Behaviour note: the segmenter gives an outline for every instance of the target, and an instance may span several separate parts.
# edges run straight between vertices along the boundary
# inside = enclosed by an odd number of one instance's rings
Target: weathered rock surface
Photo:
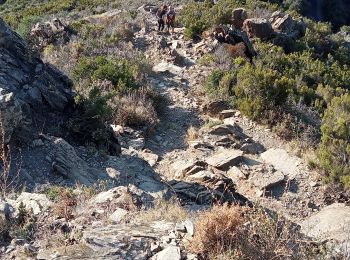
[[[248,180],[252,182],[254,186],[261,190],[266,190],[274,187],[277,185],[281,184],[285,179],[285,177],[283,173],[276,171],[278,172],[265,172],[262,174],[255,174]]]
[[[299,171],[298,166],[301,162],[302,161],[298,158],[294,156],[290,156],[284,149],[278,149],[272,148],[261,154],[261,158],[267,163],[272,165],[275,169],[280,171],[287,175],[290,178],[294,177]]]
[[[33,54],[24,41],[14,32],[0,18],[0,111],[4,120],[3,126],[5,133],[5,142],[7,143],[12,139],[29,140],[33,131],[34,120],[38,126],[43,121],[50,122],[51,118],[55,117],[67,107],[72,100],[72,94],[68,78],[49,65],[45,64]],[[35,120],[32,116],[35,115]]]
[[[270,22],[265,19],[261,18],[251,18],[245,20],[243,25],[243,29],[247,32],[249,37],[251,38],[256,37],[262,39],[266,39],[270,38],[273,33],[273,30]]]
[[[322,209],[321,211],[313,215],[301,223],[302,232],[309,236],[320,240],[329,239],[334,239],[340,242],[347,241],[350,245],[350,240],[349,236],[350,230],[350,207],[340,203],[336,203]]]
[[[283,33],[290,37],[294,39],[296,39],[304,35],[306,27],[306,25],[301,21],[294,20],[292,16],[288,14],[285,14],[279,11],[275,11],[271,16],[270,21],[274,30],[280,33]]]
[[[22,202],[25,207],[29,211],[33,210],[33,214],[36,215],[46,210],[50,207],[52,206],[52,202],[48,199],[46,195],[42,194],[23,192],[22,192],[18,198],[13,202],[12,203],[17,210]]]
[[[70,33],[71,35],[71,30],[65,25],[63,23],[60,19],[56,18],[53,19],[44,23],[38,23],[33,26],[30,33],[31,37],[35,38],[37,41],[38,47],[42,48],[47,46],[50,44],[64,44],[69,41]]]
[[[181,256],[180,249],[179,247],[170,245],[163,250],[152,257],[151,260],[181,260]]]
[[[79,157],[76,153],[75,149],[68,143],[64,139],[59,138],[54,140],[55,148],[55,157],[54,161],[52,165],[54,172],[63,176],[75,182],[89,186],[95,183],[98,179],[102,180],[108,178],[107,174],[100,171],[92,168],[88,166],[86,162]]]
[[[206,160],[207,163],[212,166],[218,169],[224,170],[228,170],[231,166],[236,166],[242,161],[243,157],[243,152],[239,150],[223,150],[213,155]]]

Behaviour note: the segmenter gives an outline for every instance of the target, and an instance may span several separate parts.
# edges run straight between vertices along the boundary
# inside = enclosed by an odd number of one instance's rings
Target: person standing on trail
[[[167,29],[169,32],[171,27],[171,32],[174,33],[175,18],[176,16],[175,9],[172,7],[170,7],[168,12],[167,13],[166,17],[167,21]]]
[[[169,8],[165,5],[164,5],[160,8],[159,8],[156,14],[158,19],[158,31],[163,31],[165,27],[165,22],[166,16],[168,9]]]

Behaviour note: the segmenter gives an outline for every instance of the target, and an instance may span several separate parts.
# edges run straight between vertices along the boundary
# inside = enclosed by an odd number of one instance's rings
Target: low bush
[[[318,150],[318,156],[321,166],[325,171],[327,175],[327,179],[330,181],[339,182],[343,184],[346,188],[350,189],[350,94],[345,94],[341,96],[333,98],[330,104],[326,110],[323,117],[322,128],[321,126],[322,134],[321,143]]]

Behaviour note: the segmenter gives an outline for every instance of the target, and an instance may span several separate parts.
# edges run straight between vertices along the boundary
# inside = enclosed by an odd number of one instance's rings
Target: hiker
[[[168,12],[167,13],[166,17],[167,21],[167,29],[169,32],[171,27],[171,32],[174,33],[175,18],[176,16],[175,9],[172,7],[170,7]]]
[[[158,20],[158,31],[163,31],[165,27],[165,22],[166,16],[168,9],[166,5],[163,5],[162,7],[158,9],[157,14],[156,13]]]

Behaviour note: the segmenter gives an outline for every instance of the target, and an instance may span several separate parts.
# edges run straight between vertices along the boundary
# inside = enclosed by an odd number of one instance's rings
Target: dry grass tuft
[[[196,128],[192,126],[188,128],[186,138],[187,143],[191,143],[189,142],[194,141],[199,138],[199,129]]]
[[[201,213],[197,218],[195,228],[196,228],[194,237],[189,247],[191,251],[206,257],[213,253],[217,255],[221,252],[227,250],[235,244],[237,244],[242,236],[244,220],[243,215],[243,209],[237,206],[231,207],[227,205],[215,206],[209,211]]]
[[[153,221],[157,221],[162,220],[164,221],[175,222],[177,223],[185,220],[188,219],[188,213],[180,204],[176,199],[171,199],[167,201],[165,200],[159,200],[159,201],[155,203],[154,207],[141,211],[139,211],[134,220],[144,223],[149,223]]]
[[[262,210],[258,210],[244,207],[225,205],[217,205],[208,211],[200,213],[195,222],[195,233],[193,239],[187,247],[190,251],[199,255],[204,259],[297,259],[309,259],[310,255],[310,250],[308,241],[302,241],[301,237],[296,231],[293,225],[283,220],[273,219]]]
[[[111,105],[116,107],[115,114],[113,118],[118,124],[125,125],[133,127],[145,127],[148,129],[152,129],[159,121],[156,109],[152,100],[148,95],[148,91],[146,89],[142,89],[137,91],[131,92],[121,97],[116,97]]]

